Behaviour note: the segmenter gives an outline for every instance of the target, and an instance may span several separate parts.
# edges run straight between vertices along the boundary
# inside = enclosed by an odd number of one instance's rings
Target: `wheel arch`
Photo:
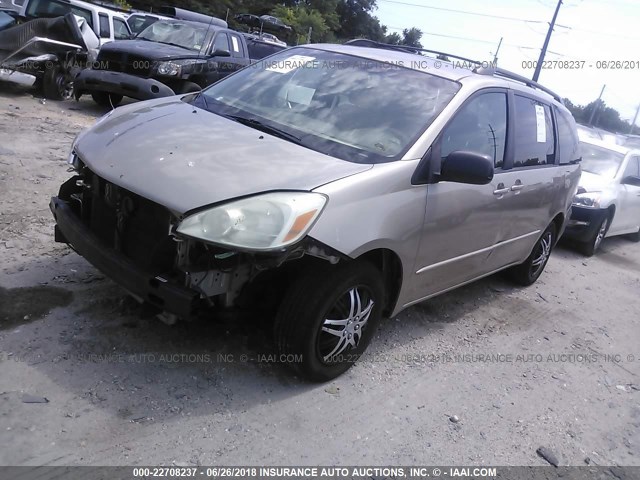
[[[564,213],[560,212],[553,219],[551,223],[555,225],[555,230],[556,236],[555,243],[557,243],[560,237],[562,232],[565,225],[565,221],[566,221]]]
[[[377,248],[360,254],[356,259],[361,259],[369,261],[379,269],[382,275],[385,288],[385,297],[383,313],[386,317],[394,311],[402,287],[403,277],[403,268],[400,256],[392,250],[387,248]]]

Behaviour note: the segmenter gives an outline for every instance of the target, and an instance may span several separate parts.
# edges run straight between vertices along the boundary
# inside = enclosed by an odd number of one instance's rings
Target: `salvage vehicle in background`
[[[563,232],[580,175],[573,119],[556,94],[524,77],[470,61],[474,68],[435,68],[436,59],[402,51],[390,45],[374,49],[348,45],[321,44],[288,49],[229,76],[201,92],[129,105],[113,110],[74,140],[69,160],[76,172],[51,200],[56,240],[67,244],[167,321],[244,308],[263,318],[274,315],[274,339],[279,352],[304,378],[324,382],[346,371],[366,349],[382,316],[393,316],[409,306],[503,269],[519,284],[532,285],[542,274],[556,240]]]
[[[133,39],[105,45],[101,48],[97,61],[92,68],[82,71],[75,80],[76,98],[88,92],[99,105],[112,108],[118,105],[124,96],[140,100],[145,100],[198,91],[249,64],[251,50],[247,43],[259,43],[274,52],[285,48],[256,40],[248,40],[238,32],[215,25],[197,22],[168,19],[154,22]]]
[[[136,12],[131,14],[127,17],[127,23],[134,37],[152,24],[160,20],[170,18],[155,14],[140,12]]]
[[[132,34],[126,21],[126,15],[122,12],[79,0],[27,0],[22,7],[21,14],[27,21],[38,18],[54,18],[70,13],[83,18],[98,37],[101,45],[116,40],[130,39]]]
[[[582,166],[582,175],[577,193],[574,199],[571,218],[565,233],[566,238],[576,241],[581,251],[588,256],[592,256],[600,248],[603,238],[627,234],[633,241],[640,241],[640,150],[633,150],[608,141],[601,141],[581,134]]]
[[[0,10],[5,11],[9,11],[18,13],[21,11],[26,0],[0,0]]]
[[[223,28],[228,28],[227,22],[219,18],[188,10],[169,6],[162,6],[155,13],[137,12],[132,13],[127,19],[131,31],[136,35],[158,20],[167,19],[177,19],[203,23],[216,26]]]
[[[41,90],[45,97],[54,100],[61,100],[69,98],[73,95],[73,81],[78,72],[86,65],[95,60],[99,43],[97,38],[84,19],[70,14],[61,17],[37,19],[0,31],[0,80],[29,86],[34,85]]]

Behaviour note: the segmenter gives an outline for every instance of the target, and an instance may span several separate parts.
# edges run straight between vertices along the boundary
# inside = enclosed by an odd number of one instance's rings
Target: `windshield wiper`
[[[242,124],[283,139],[299,145],[304,145],[300,137],[273,126],[264,123],[256,119],[243,117],[236,115],[222,115],[228,118]]]
[[[170,42],[158,41],[156,40],[157,43],[160,43],[168,45],[173,46],[179,47],[188,50],[193,50],[193,49],[186,47],[186,46]]]

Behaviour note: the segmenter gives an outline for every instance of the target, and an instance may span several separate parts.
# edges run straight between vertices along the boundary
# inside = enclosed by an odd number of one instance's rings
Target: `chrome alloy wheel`
[[[550,255],[552,248],[552,239],[553,237],[551,232],[546,232],[539,242],[538,246],[536,248],[536,253],[533,260],[531,264],[531,275],[535,277],[544,267]]]
[[[357,347],[361,339],[374,306],[374,302],[371,293],[366,287],[359,286],[352,288],[340,297],[328,313],[328,317],[322,322],[321,333],[318,337],[318,350],[324,362],[329,362],[332,358]]]
[[[605,218],[603,221],[597,234],[594,241],[594,251],[596,251],[599,247],[603,240],[606,233],[608,227],[609,219]]]

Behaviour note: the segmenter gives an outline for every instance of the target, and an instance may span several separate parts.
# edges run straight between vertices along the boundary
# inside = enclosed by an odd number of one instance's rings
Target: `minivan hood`
[[[179,97],[168,97],[121,107],[79,136],[74,147],[81,160],[96,174],[113,183],[181,214],[196,208],[234,198],[272,190],[297,190],[308,191],[332,181],[368,170],[372,165],[354,163],[338,159],[283,140],[183,102]]]
[[[581,177],[579,182],[579,186],[585,189],[587,192],[602,191],[610,186],[612,179],[608,178],[592,173],[582,170]]]

